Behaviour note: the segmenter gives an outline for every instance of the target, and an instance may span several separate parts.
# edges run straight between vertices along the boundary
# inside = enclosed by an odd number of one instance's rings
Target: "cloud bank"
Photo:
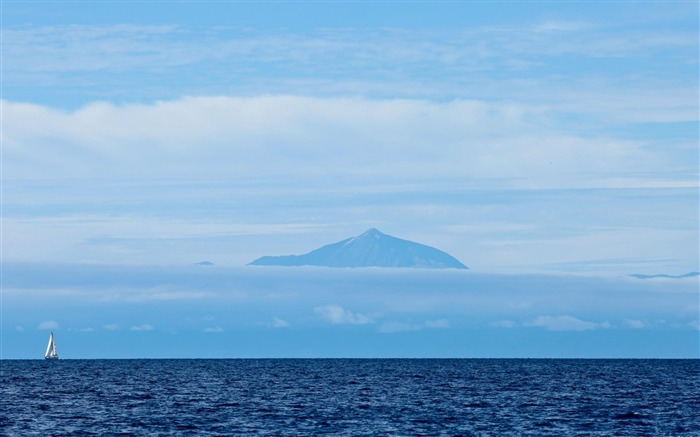
[[[3,339],[8,338],[8,356],[34,357],[36,347],[26,338],[31,332],[16,330],[16,326],[38,326],[48,330],[59,327],[50,314],[60,313],[61,338],[67,354],[100,357],[118,350],[117,356],[138,352],[137,356],[199,356],[206,351],[205,356],[452,356],[523,356],[655,356],[698,357],[698,282],[681,281],[666,283],[619,278],[584,277],[568,275],[486,275],[471,271],[423,271],[392,269],[253,268],[222,268],[202,269],[195,266],[151,267],[88,265],[73,266],[19,265],[5,265]],[[162,288],[206,291],[206,298],[132,301],[130,294],[159,293]],[[89,333],[81,329],[95,325],[96,319],[107,323]],[[68,288],[77,291],[71,295],[59,292]]]
[[[669,172],[687,163],[674,161],[667,151],[656,153],[645,143],[600,135],[570,134],[556,128],[548,111],[515,103],[457,99],[446,102],[409,99],[325,98],[281,95],[253,97],[189,97],[150,104],[115,105],[108,103],[94,103],[70,112],[40,105],[3,101],[6,179],[58,178],[170,178],[315,177],[330,176],[397,180],[410,175],[415,181],[450,178],[495,180],[528,178],[530,185],[551,186],[586,184],[656,172]]]

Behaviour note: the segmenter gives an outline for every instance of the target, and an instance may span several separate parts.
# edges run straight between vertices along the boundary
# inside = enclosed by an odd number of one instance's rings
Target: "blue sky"
[[[144,334],[160,341],[177,330],[181,345],[200,343],[210,348],[185,347],[183,356],[215,356],[221,338],[265,338],[267,353],[242,348],[241,356],[386,356],[387,343],[423,338],[420,349],[394,349],[400,356],[527,356],[527,344],[536,356],[698,356],[698,280],[625,280],[627,274],[678,274],[699,270],[698,129],[698,3],[692,2],[2,2],[2,161],[3,355],[9,357],[32,357],[27,338],[45,336],[43,328],[56,325],[64,342],[76,341],[73,356],[100,357],[95,349],[106,336],[127,345],[133,335]],[[435,284],[429,293],[444,304],[395,315],[387,302],[404,288],[412,301],[423,302],[422,294],[393,271],[375,291],[386,298],[375,307],[365,299],[348,297],[331,288],[326,299],[315,287],[316,275],[337,275],[343,290],[367,287],[375,278],[364,273],[308,271],[279,292],[302,294],[286,315],[265,300],[242,300],[230,315],[255,314],[258,319],[225,324],[219,311],[221,284],[245,283],[252,290],[264,290],[265,277],[242,266],[261,255],[299,254],[372,228],[443,249],[469,266],[463,293],[484,298],[479,311],[444,312],[451,302],[462,302],[449,273],[429,277]],[[214,261],[217,270],[205,287],[176,294],[156,321],[132,314],[154,310],[152,301],[114,305],[114,321],[90,321],[84,314],[111,314],[75,289],[75,282],[12,282],[15,269],[49,277],[58,264],[90,284],[95,295],[122,293],[104,282],[91,283],[96,266],[118,266],[148,284],[130,283],[119,303],[137,290],[161,296],[154,280],[168,290],[174,278],[158,269],[186,268],[202,260]],[[515,289],[524,277],[543,285],[522,292],[534,294],[532,309],[514,314],[504,302],[515,297],[492,290]],[[588,308],[549,306],[548,300],[570,301],[567,289],[592,290]],[[339,329],[356,348],[327,349]],[[450,346],[463,337],[491,339],[471,344],[474,353]],[[329,314],[362,320],[368,323],[329,323]],[[187,318],[214,317],[210,327],[187,323]],[[37,299],[63,310],[61,316],[47,314]],[[293,349],[315,338],[319,345],[296,355]],[[169,356],[168,348],[150,354],[145,341],[141,356]],[[659,305],[666,295],[670,289],[675,290],[669,307]],[[587,344],[585,352],[571,350],[571,341]],[[199,314],[183,314],[196,303]],[[288,326],[272,326],[276,317]],[[115,354],[130,355],[124,346]]]

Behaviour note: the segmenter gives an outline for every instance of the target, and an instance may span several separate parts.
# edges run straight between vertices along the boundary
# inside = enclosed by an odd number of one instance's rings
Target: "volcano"
[[[372,228],[360,235],[327,245],[302,255],[272,256],[264,256],[253,261],[248,265],[265,266],[316,266],[346,268],[376,267],[395,268],[468,269],[468,267],[444,251],[422,244],[394,237],[383,233],[376,229]]]

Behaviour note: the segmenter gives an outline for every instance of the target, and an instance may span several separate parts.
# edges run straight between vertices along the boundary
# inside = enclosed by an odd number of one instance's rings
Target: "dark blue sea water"
[[[2,400],[0,434],[7,436],[92,435],[349,435],[437,435],[441,436],[576,435],[668,435],[700,435],[700,360],[501,360],[309,359],[243,360],[120,360],[2,361],[0,376]]]

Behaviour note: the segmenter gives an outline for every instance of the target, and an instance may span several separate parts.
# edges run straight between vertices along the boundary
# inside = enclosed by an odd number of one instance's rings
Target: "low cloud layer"
[[[270,268],[201,268],[197,266],[149,267],[86,265],[11,265],[5,266],[3,298],[5,315],[3,333],[7,356],[31,357],[34,352],[27,341],[32,330],[20,330],[16,326],[35,326],[42,329],[60,329],[59,343],[67,356],[133,356],[135,348],[141,351],[135,356],[180,356],[189,353],[199,356],[507,356],[695,356],[697,349],[697,281],[647,281],[624,277],[586,277],[566,275],[488,275],[470,271],[441,271],[394,269]],[[161,293],[162,289],[199,290],[206,296],[163,301],[147,299],[134,302],[130,294]],[[571,350],[572,341],[582,342],[582,346]],[[88,332],[83,329],[88,326],[100,327]],[[95,320],[105,320],[105,325],[95,325]],[[62,319],[50,319],[58,312]]]

